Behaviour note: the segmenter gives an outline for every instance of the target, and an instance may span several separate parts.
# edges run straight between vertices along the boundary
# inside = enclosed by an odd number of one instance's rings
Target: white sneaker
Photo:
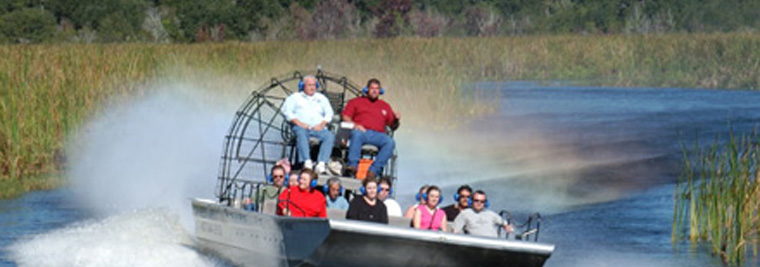
[[[313,170],[314,165],[312,161],[310,160],[306,160],[303,165],[303,168],[311,169]]]
[[[315,172],[319,174],[325,174],[327,173],[326,166],[324,162],[318,162],[318,164],[316,166]]]

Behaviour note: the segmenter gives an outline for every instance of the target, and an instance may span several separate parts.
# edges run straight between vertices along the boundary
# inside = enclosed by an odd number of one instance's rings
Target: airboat
[[[533,217],[517,227],[525,230],[516,234],[500,233],[500,238],[488,238],[457,234],[412,229],[408,218],[390,216],[388,225],[346,220],[344,211],[328,209],[328,218],[295,218],[276,215],[271,207],[250,201],[268,184],[267,173],[279,160],[286,158],[294,163],[296,158],[295,139],[290,125],[280,110],[286,97],[298,91],[297,86],[305,75],[315,75],[320,85],[319,92],[327,96],[336,114],[340,114],[348,100],[361,95],[360,87],[345,77],[319,70],[313,71],[297,71],[274,78],[252,93],[236,113],[224,142],[218,179],[215,189],[215,199],[193,199],[192,204],[198,245],[200,249],[219,256],[236,265],[247,266],[489,266],[542,266],[554,250],[554,246],[537,242],[541,216]],[[336,177],[342,180],[346,197],[358,192],[362,182],[352,177],[344,177],[340,171],[328,175],[319,175],[318,186],[323,186],[329,178]],[[396,181],[397,177],[397,152],[395,151],[381,174]],[[337,140],[332,156],[338,163],[346,160],[347,146],[344,140]],[[371,158],[378,148],[362,147],[362,156]],[[340,131],[340,119],[337,115],[329,127],[334,131]]]

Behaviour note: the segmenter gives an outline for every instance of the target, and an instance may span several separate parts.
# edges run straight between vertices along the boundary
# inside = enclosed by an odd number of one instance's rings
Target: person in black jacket
[[[454,194],[454,199],[455,203],[451,205],[441,208],[446,214],[447,219],[449,222],[453,222],[459,213],[465,209],[469,208],[469,203],[471,202],[470,198],[472,193],[472,188],[467,185],[461,185],[457,190],[456,194]]]
[[[367,177],[363,182],[363,186],[360,190],[363,195],[360,197],[355,197],[351,202],[348,210],[346,214],[346,219],[350,219],[388,224],[387,210],[383,202],[377,199],[378,191],[377,179]]]

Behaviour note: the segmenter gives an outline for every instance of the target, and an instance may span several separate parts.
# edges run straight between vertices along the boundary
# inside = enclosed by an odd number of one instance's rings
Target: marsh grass
[[[494,101],[479,99],[461,89],[472,81],[493,80],[571,80],[593,85],[731,88],[760,88],[760,36],[738,33],[708,35],[554,36],[541,36],[502,38],[442,38],[430,39],[408,38],[377,40],[327,40],[323,41],[238,43],[190,45],[152,44],[46,45],[0,45],[0,135],[0,179],[16,179],[54,172],[61,168],[65,137],[78,130],[83,121],[108,107],[106,99],[127,99],[146,94],[153,83],[179,81],[205,88],[211,100],[240,103],[247,93],[265,83],[269,78],[295,70],[314,69],[319,64],[329,71],[346,75],[359,84],[372,77],[380,78],[389,92],[385,97],[403,114],[405,129],[422,129],[443,130],[455,127],[465,119],[494,111]]]
[[[29,191],[38,190],[47,190],[57,188],[63,184],[63,180],[59,178],[57,174],[53,173],[54,174],[49,174],[29,177],[25,177],[21,179],[0,179],[0,199],[7,198],[15,198]]]
[[[676,187],[673,232],[673,242],[686,238],[693,243],[704,241],[709,243],[713,253],[719,256],[725,262],[732,265],[741,265],[748,255],[757,255],[758,243],[758,231],[760,227],[760,170],[760,139],[756,130],[754,133],[737,137],[732,133],[724,144],[717,141],[709,147],[701,149],[697,142],[693,153],[684,152],[685,163],[683,171]]]

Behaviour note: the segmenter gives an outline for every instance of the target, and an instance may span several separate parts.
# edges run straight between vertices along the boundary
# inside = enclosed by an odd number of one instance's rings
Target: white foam
[[[23,266],[209,266],[215,263],[196,251],[192,237],[193,229],[190,198],[199,197],[212,198],[220,156],[220,148],[234,109],[208,103],[208,93],[203,89],[179,83],[172,83],[146,88],[146,94],[124,101],[111,100],[109,105],[71,136],[67,148],[67,176],[79,206],[101,220],[88,220],[46,233],[26,237],[14,243],[9,249],[12,260]]]
[[[213,266],[217,263],[193,250],[193,240],[179,223],[177,215],[164,209],[151,209],[133,212],[128,212],[101,220],[92,220],[78,223],[51,232],[29,237],[16,243],[8,248],[12,259],[21,266]]]
[[[209,102],[208,91],[184,84],[170,84],[148,88],[145,95],[129,101],[115,101],[89,122],[72,138],[66,151],[69,161],[66,174],[81,205],[99,215],[112,215],[131,210],[158,207],[165,207],[180,214],[182,224],[188,229],[193,229],[190,199],[196,197],[212,198],[224,135],[234,113],[233,108],[222,108]]]

